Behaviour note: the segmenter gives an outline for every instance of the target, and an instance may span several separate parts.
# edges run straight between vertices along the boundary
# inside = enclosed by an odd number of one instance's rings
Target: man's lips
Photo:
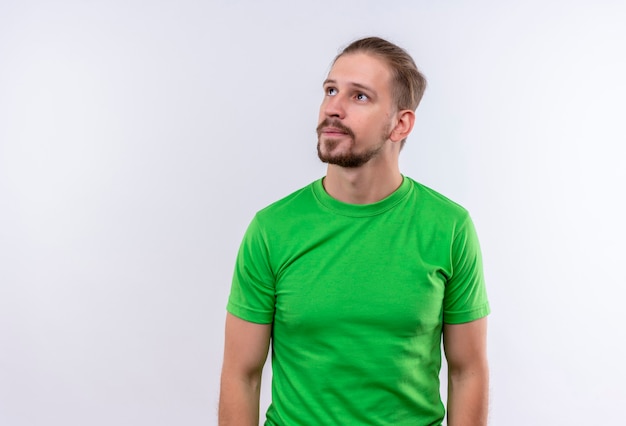
[[[339,122],[332,120],[325,119],[318,126],[316,130],[319,138],[323,136],[329,138],[343,138],[345,135],[351,138],[355,138],[353,132],[346,126]]]
[[[322,129],[321,133],[327,135],[333,136],[340,135],[345,135],[349,134],[345,131],[337,128],[329,127],[327,127]]]

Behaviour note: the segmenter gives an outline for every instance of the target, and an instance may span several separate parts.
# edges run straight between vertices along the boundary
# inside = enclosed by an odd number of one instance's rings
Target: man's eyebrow
[[[349,82],[348,85],[368,91],[376,95],[376,91],[368,86],[355,82]],[[332,84],[336,85],[337,84],[335,80],[331,79],[327,79],[323,82],[323,86],[325,86],[328,84]]]

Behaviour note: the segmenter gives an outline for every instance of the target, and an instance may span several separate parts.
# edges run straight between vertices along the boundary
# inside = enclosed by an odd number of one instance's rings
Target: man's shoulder
[[[283,216],[291,216],[309,208],[315,199],[313,192],[313,187],[320,180],[316,180],[309,184],[272,203],[263,208],[257,212],[256,216],[263,218],[273,218]]]
[[[464,218],[468,216],[468,212],[465,207],[430,187],[416,181],[411,178],[406,178],[411,180],[414,188],[414,201],[421,207],[430,210],[435,210],[441,214],[447,214]]]

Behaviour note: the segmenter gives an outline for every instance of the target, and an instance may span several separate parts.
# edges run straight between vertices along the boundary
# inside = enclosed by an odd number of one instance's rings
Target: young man
[[[379,38],[366,38],[353,43],[337,56],[326,80],[317,131],[319,158],[329,166],[325,177],[258,212],[247,230],[238,255],[227,310],[225,348],[220,401],[220,425],[257,425],[259,420],[259,396],[261,373],[271,341],[273,374],[272,401],[266,415],[266,425],[440,425],[445,415],[439,384],[442,335],[448,366],[448,426],[485,425],[487,414],[488,370],[486,358],[486,320],[489,310],[483,278],[480,250],[470,216],[462,207],[400,173],[398,159],[402,145],[413,128],[415,112],[426,83],[410,56],[397,46]]]

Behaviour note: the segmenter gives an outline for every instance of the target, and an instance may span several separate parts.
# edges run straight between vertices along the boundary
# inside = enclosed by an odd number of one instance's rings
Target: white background
[[[317,109],[322,96],[321,83],[337,50],[359,36],[380,35],[406,47],[428,78],[429,87],[417,114],[417,124],[400,158],[403,172],[468,207],[482,240],[491,306],[489,352],[492,373],[490,424],[511,426],[618,424],[625,417],[624,268],[626,261],[624,146],[626,142],[626,5],[617,1],[348,1],[44,1],[0,1],[0,424],[10,426],[67,425],[215,425],[225,309],[236,251],[247,224],[257,210],[325,174],[315,152]]]

